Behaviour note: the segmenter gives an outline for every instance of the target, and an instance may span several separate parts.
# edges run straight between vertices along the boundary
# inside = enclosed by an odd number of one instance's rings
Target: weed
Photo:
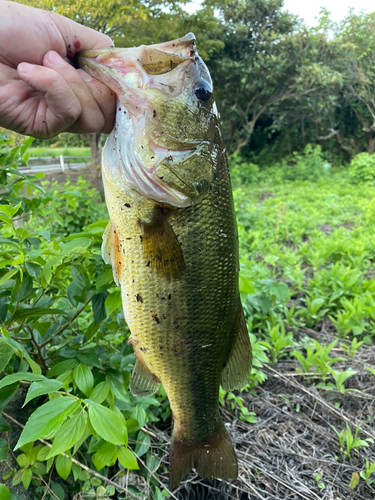
[[[356,451],[362,447],[367,447],[375,441],[370,438],[366,438],[363,440],[358,437],[358,433],[360,429],[360,423],[356,428],[354,435],[352,433],[349,427],[348,423],[346,423],[346,429],[341,430],[339,433],[335,427],[333,428],[339,439],[340,450],[344,455],[344,460],[349,460],[351,450],[355,449]]]
[[[334,389],[338,390],[342,394],[351,391],[356,391],[356,389],[349,389],[351,388],[346,389],[344,384],[346,380],[357,373],[356,371],[350,369],[343,371],[334,370],[330,367],[327,368],[332,375],[336,385],[336,388],[333,383],[329,382],[327,384],[321,383],[318,384],[318,387],[323,387],[329,389]]]
[[[323,490],[325,487],[324,483],[321,481],[322,475],[320,473],[316,473],[315,475],[315,479],[318,487],[319,489]]]
[[[268,321],[267,324],[267,340],[260,343],[267,348],[271,354],[272,362],[275,363],[280,359],[286,355],[286,348],[294,345],[293,337],[293,333],[291,332],[286,333],[284,325],[281,323],[275,325],[271,325]]]
[[[359,341],[354,337],[351,342],[349,346],[343,343],[340,343],[340,346],[349,357],[353,359],[357,351],[364,343],[363,341]]]
[[[305,374],[308,373],[313,366],[313,372],[319,372],[322,376],[324,381],[330,372],[330,366],[335,363],[341,361],[345,361],[345,358],[339,357],[332,358],[330,354],[339,341],[337,339],[328,345],[324,344],[322,345],[313,338],[312,344],[306,346],[306,357],[296,350],[291,354],[297,358]]]
[[[371,485],[373,482],[374,484],[374,479],[370,479],[370,477],[374,472],[375,474],[375,463],[374,463],[370,465],[368,458],[366,458],[366,468],[365,472],[364,470],[360,472],[360,476],[365,480],[368,485]]]
[[[220,405],[224,407],[226,406],[226,402],[229,402],[232,411],[234,411],[237,407],[240,413],[239,416],[240,419],[249,423],[257,423],[257,419],[255,413],[248,410],[244,405],[242,396],[236,395],[232,392],[228,392],[224,390],[224,389],[220,387],[219,400]]]

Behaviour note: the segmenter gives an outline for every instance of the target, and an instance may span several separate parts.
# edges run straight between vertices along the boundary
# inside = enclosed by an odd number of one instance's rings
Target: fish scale
[[[219,383],[226,389],[240,388],[247,382],[251,368],[251,348],[239,296],[238,281],[238,245],[235,215],[226,157],[220,134],[218,115],[214,104],[204,92],[211,87],[208,71],[199,57],[190,57],[197,52],[192,34],[179,40],[150,47],[87,52],[81,59],[84,69],[113,88],[128,113],[134,112],[138,90],[131,89],[131,101],[126,101],[125,82],[142,81],[139,100],[143,103],[143,114],[128,117],[119,106],[113,132],[108,138],[103,155],[103,180],[110,222],[103,239],[103,256],[112,262],[115,280],[120,284],[125,317],[131,332],[130,339],[137,360],[130,383],[132,393],[141,396],[154,393],[161,381],[169,399],[174,423],[170,456],[171,466],[170,485],[174,488],[193,467],[203,477],[237,477],[237,460],[231,443],[219,414]],[[127,71],[137,71],[143,78],[123,78]],[[175,64],[172,68],[168,65],[171,50]],[[142,58],[148,62],[145,68],[141,64]],[[132,178],[135,171],[137,182]]]

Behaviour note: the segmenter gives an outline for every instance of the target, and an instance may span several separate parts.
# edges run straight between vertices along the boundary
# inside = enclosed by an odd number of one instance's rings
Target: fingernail
[[[80,75],[83,79],[86,82],[90,82],[92,79],[92,77],[87,73],[83,70],[79,69],[78,70],[78,71]]]
[[[49,63],[54,66],[59,67],[61,67],[65,65],[66,63],[64,60],[57,52],[53,51],[49,51],[46,55],[47,58]]]
[[[20,63],[17,68],[19,72],[24,73],[28,73],[32,71],[34,67],[34,65],[29,63]]]

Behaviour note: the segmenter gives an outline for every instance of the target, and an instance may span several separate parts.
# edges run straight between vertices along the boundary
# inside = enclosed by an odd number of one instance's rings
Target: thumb
[[[32,130],[27,132],[31,135],[41,138],[53,137],[73,125],[80,115],[82,111],[81,104],[73,91],[63,78],[57,72],[52,69],[27,63],[20,63],[17,68],[18,73],[21,79],[31,87],[38,92],[30,94],[31,102],[25,103],[28,107],[29,120]]]

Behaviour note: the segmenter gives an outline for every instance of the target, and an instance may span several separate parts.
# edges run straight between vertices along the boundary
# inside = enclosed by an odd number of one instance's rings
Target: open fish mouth
[[[213,140],[212,117],[214,113],[212,103],[206,103],[212,92],[212,83],[208,70],[197,52],[194,34],[190,33],[180,39],[148,46],[129,48],[114,48],[84,51],[79,54],[78,60],[80,67],[105,84],[117,94],[118,102],[115,128],[105,150],[103,158],[108,164],[120,166],[122,177],[126,184],[148,198],[177,207],[185,207],[199,202],[207,191],[213,177],[212,164],[209,158]]]
[[[128,58],[131,53],[137,54],[137,60],[148,75],[158,75],[167,73],[186,61],[192,61],[197,60],[195,38],[194,33],[190,33],[185,36],[177,40],[169,42],[147,46],[142,46],[134,48],[115,48],[91,50],[84,51],[79,54],[79,65],[84,68],[91,62],[83,60],[86,59],[91,60],[93,64],[107,65],[113,67],[114,62],[117,69],[121,71],[121,66],[120,62],[123,56]]]

